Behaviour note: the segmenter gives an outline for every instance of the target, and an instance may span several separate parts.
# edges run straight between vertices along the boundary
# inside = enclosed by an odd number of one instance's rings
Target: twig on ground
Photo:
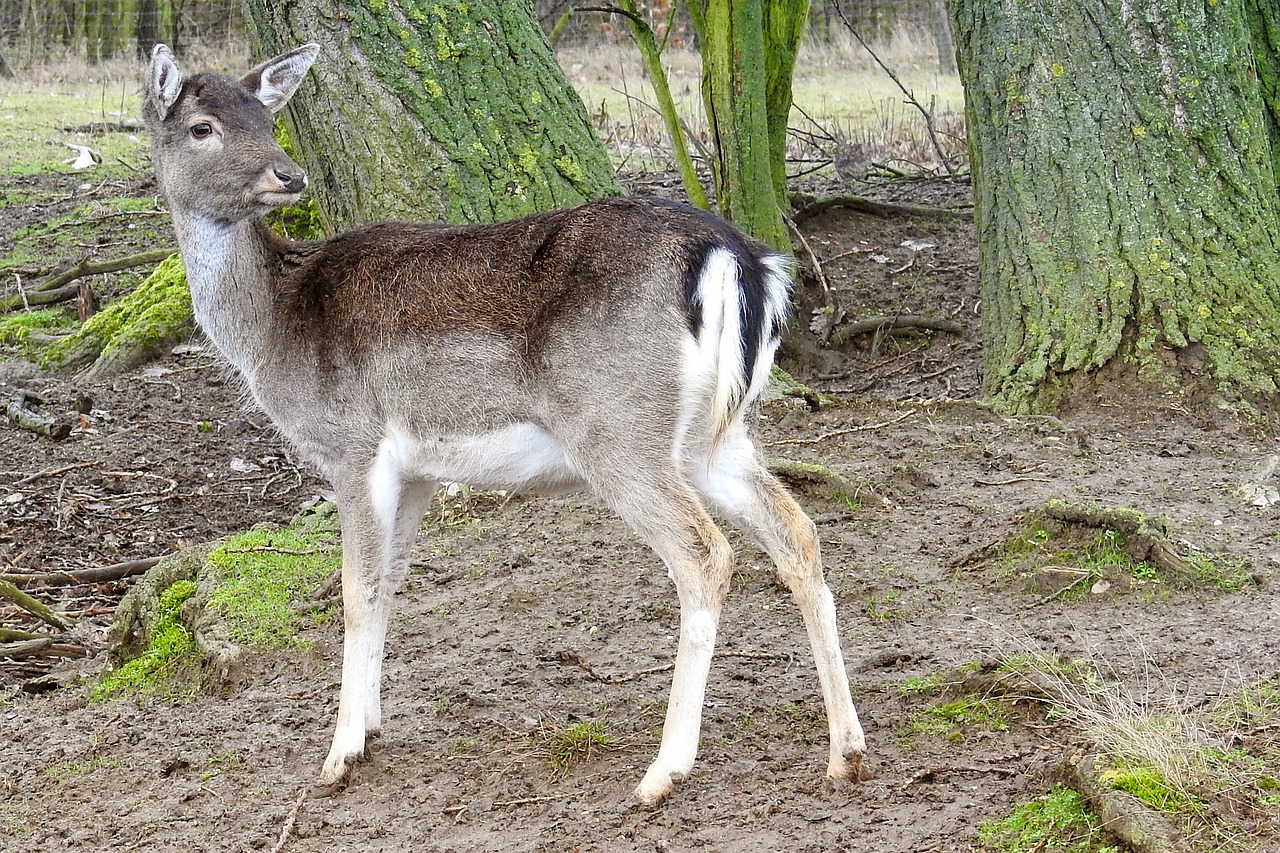
[[[964,326],[952,320],[940,319],[917,315],[902,315],[890,316],[886,315],[873,317],[844,325],[836,329],[833,334],[833,345],[840,346],[854,336],[871,333],[879,334],[900,329],[917,329],[944,332],[954,334],[963,334]]]
[[[863,425],[829,431],[814,437],[809,437],[779,440],[765,443],[766,447],[771,447],[787,445],[808,445],[821,443],[831,438],[838,437],[844,435],[877,430],[900,422],[914,415],[916,411],[908,411],[893,419],[879,423]]]
[[[270,853],[279,853],[284,848],[292,834],[300,810],[303,804],[309,797],[309,786],[303,788],[288,815],[279,837]]]
[[[899,791],[905,790],[912,785],[929,780],[936,776],[952,773],[993,773],[1007,776],[1020,774],[1019,770],[1012,768],[993,766],[959,765],[941,765],[924,768],[916,772],[901,785]]]
[[[581,669],[597,682],[613,685],[631,682],[643,676],[671,671],[675,666],[674,662],[644,669],[618,676],[607,676],[599,674],[590,663],[577,653],[565,650],[558,653],[554,658],[556,662],[573,665]],[[742,658],[755,660],[791,662],[792,658],[788,655],[742,652],[725,652],[714,652],[713,658]]]
[[[333,548],[290,549],[276,546],[261,545],[239,548],[224,548],[219,550],[223,553],[246,553],[269,552],[297,556],[325,553],[330,552]]]
[[[100,466],[102,462],[99,460],[76,463],[56,468],[47,469],[27,475],[16,481],[13,485],[18,486],[26,485],[37,480],[49,477],[59,476],[72,470],[83,468]]]

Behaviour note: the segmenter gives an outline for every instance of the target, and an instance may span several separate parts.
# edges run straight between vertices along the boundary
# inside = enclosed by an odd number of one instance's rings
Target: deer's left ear
[[[319,54],[320,48],[318,44],[308,43],[264,62],[245,74],[240,82],[274,113],[278,112],[286,105],[301,83],[307,72]]]
[[[170,49],[165,44],[157,43],[153,49],[148,94],[154,103],[160,118],[164,119],[180,94],[183,81],[183,76]]]

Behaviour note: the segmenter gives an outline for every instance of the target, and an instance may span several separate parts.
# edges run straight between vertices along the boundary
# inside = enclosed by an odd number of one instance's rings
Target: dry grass
[[[1066,662],[1024,649],[1002,658],[1000,669],[1026,681],[1051,702],[1054,714],[1076,727],[1109,766],[1100,781],[1131,794],[1180,822],[1189,835],[1223,849],[1260,850],[1280,833],[1280,676],[1247,685],[1224,686],[1220,699],[1209,708],[1185,708],[1150,660],[1145,661],[1148,678],[1140,693],[1134,693],[1122,683],[1105,678],[1094,663]]]
[[[906,104],[904,94],[851,37],[803,47],[793,80],[794,102],[791,124],[796,130],[789,153],[795,174],[832,159],[838,145],[852,143],[864,147],[868,158],[910,172],[936,170],[940,167],[919,111]],[[637,50],[629,41],[616,44],[563,49],[558,53],[563,69],[587,106],[599,134],[625,168],[671,168],[671,149]],[[931,57],[920,38],[902,37],[874,48],[921,104],[931,108],[941,127],[946,157],[964,158],[963,94],[959,79],[938,74],[935,55]],[[671,48],[664,55],[664,64],[681,117],[696,141],[706,146],[709,139],[700,91],[700,60],[695,51]]]

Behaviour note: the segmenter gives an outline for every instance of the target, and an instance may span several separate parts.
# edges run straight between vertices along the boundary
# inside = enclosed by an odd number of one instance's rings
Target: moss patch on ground
[[[296,517],[286,528],[264,525],[209,545],[178,553],[154,567],[122,602],[111,635],[111,655],[116,667],[93,689],[92,700],[99,701],[120,692],[178,700],[194,696],[203,682],[223,676],[249,650],[303,649],[310,645],[300,634],[307,624],[327,619],[331,608],[306,614],[297,607],[340,566],[337,513],[330,503]]]
[[[1155,594],[1174,589],[1203,589],[1240,593],[1254,589],[1258,583],[1246,560],[1189,549],[1185,555],[1176,553],[1169,539],[1168,521],[1162,518],[1145,516],[1131,507],[1108,508],[1073,504],[1063,501],[1053,501],[1025,516],[1013,534],[999,548],[995,561],[999,575],[1013,579],[1023,591],[1049,599],[1080,600],[1088,595],[1143,590]]]

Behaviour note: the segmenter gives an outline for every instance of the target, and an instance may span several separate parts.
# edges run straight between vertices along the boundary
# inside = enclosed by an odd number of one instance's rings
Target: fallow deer
[[[830,729],[829,777],[856,778],[865,744],[844,671],[832,594],[824,580],[814,524],[763,465],[745,423],[765,384],[790,307],[790,260],[755,243],[713,215],[674,203],[614,198],[498,224],[379,223],[315,242],[290,242],[267,230],[262,215],[299,199],[308,179],[273,137],[274,117],[294,94],[320,50],[309,43],[260,64],[238,80],[207,73],[185,76],[164,44],[154,48],[143,109],[159,182],[170,209],[199,324],[293,448],[331,482],[340,513],[345,634],[337,728],[318,782],[335,787],[343,783],[381,725],[380,672],[392,598],[405,574],[418,530],[438,483],[449,480],[512,492],[555,493],[587,488],[625,520],[664,562],[678,593],[681,617],[672,688],[658,754],[634,792],[644,804],[661,802],[694,765],[717,626],[732,574],[732,551],[707,509],[740,526],[772,559],[803,615],[816,663]]]

